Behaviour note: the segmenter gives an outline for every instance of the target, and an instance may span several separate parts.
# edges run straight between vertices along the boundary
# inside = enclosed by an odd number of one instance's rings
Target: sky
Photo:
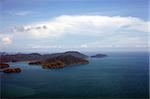
[[[0,29],[0,50],[6,52],[58,52],[71,50],[84,51],[144,51],[148,50],[148,36],[149,32],[148,29],[148,25],[150,22],[148,15],[149,4],[148,0],[0,0],[0,20],[1,24]]]

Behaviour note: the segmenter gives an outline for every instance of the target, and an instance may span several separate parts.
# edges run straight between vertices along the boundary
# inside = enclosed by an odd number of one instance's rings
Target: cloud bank
[[[52,38],[57,38],[66,37],[66,40],[68,35],[72,35],[74,37],[82,36],[84,37],[89,36],[86,38],[90,37],[97,38],[97,41],[94,40],[90,42],[84,43],[81,40],[80,45],[81,49],[82,48],[111,47],[126,47],[124,48],[133,47],[142,47],[146,47],[148,46],[147,42],[148,28],[148,24],[149,22],[143,20],[135,17],[131,17],[111,16],[107,16],[91,15],[93,16],[87,15],[63,15],[54,18],[50,20],[43,22],[38,22],[25,25],[17,26],[13,27],[10,29],[11,33],[10,35],[14,40],[20,38],[19,40],[24,40],[28,39],[33,40],[37,39],[44,40],[48,40]],[[54,45],[45,45],[48,46],[56,46]],[[6,40],[2,40],[5,41],[9,41],[8,39]],[[5,33],[1,33],[2,36]],[[44,46],[39,44],[38,46]]]
[[[44,37],[59,36],[70,33],[71,34],[75,34],[92,35],[99,35],[107,32],[116,33],[121,31],[125,31],[144,32],[148,32],[147,27],[148,22],[146,22],[140,19],[132,17],[124,17],[116,16],[112,17],[106,16],[74,16],[64,15],[55,18],[49,21],[36,23],[30,24],[28,25],[15,27],[12,29],[14,33],[24,33],[24,32],[31,35],[35,37]]]

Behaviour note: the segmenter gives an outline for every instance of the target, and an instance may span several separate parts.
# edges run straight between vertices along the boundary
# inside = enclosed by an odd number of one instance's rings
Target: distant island
[[[95,58],[99,58],[106,57],[108,55],[104,54],[97,54],[90,57]]]

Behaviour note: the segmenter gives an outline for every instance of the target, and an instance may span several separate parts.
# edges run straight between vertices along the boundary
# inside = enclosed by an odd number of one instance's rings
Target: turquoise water
[[[43,69],[39,66],[30,66],[25,62],[9,63],[13,67],[20,67],[24,70],[22,72],[18,74],[19,73],[6,74],[1,72],[1,96],[4,97],[9,97],[14,98],[18,97],[31,98],[52,98],[56,97],[61,98],[68,98],[66,97],[73,98],[71,97],[86,98],[136,98],[134,99],[141,98],[148,98],[149,92],[149,66],[148,53],[108,53],[108,57],[102,58],[89,58],[90,64],[84,65],[72,65],[72,66],[61,69]]]

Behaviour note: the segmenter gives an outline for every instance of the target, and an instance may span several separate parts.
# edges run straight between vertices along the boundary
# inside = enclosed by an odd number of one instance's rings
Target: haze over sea
[[[62,98],[80,97],[89,98],[136,98],[134,99],[141,98],[148,98],[149,94],[149,59],[148,52],[120,52],[116,53],[108,52],[110,53],[105,53],[109,56],[108,57],[100,58],[89,58],[90,63],[86,65],[73,65],[65,68],[59,69],[42,69],[41,66],[30,66],[25,62],[21,62],[11,63],[9,64],[13,67],[20,67],[24,70],[21,73],[17,74],[6,74],[1,72],[1,93],[2,97],[10,97],[17,98],[15,97],[23,98],[21,97],[28,98],[57,98],[55,97]],[[96,53],[85,53],[89,55],[91,55]]]

